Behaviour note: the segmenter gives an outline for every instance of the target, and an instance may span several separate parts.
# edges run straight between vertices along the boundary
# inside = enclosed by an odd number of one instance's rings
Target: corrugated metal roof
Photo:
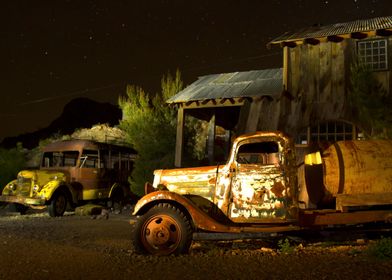
[[[196,81],[184,89],[174,96],[167,100],[167,103],[181,103],[193,101],[200,101],[213,99],[234,98],[246,97],[269,96],[273,98],[279,98],[283,90],[282,72],[282,68],[275,68],[277,69],[253,70],[254,71],[239,72],[216,74],[199,77]]]
[[[301,40],[315,38],[320,38],[337,35],[342,35],[363,32],[375,31],[379,30],[390,29],[392,28],[392,16],[388,16],[384,17],[380,17],[368,19],[360,20],[344,23],[338,23],[330,25],[322,26],[314,26],[302,29],[296,32],[287,32],[284,34],[271,41],[269,44],[278,44],[284,42]]]

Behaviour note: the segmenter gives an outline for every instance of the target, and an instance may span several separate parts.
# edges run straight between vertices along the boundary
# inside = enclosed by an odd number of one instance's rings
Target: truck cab
[[[297,220],[298,212],[296,174],[294,169],[295,162],[294,149],[288,138],[283,133],[267,132],[241,135],[234,141],[228,161],[223,165],[163,170],[155,170],[153,184],[146,183],[146,195],[140,199],[135,208],[134,215],[143,215],[141,220],[150,215],[149,212],[159,209],[175,213],[180,212],[191,228],[211,232],[240,232],[246,228],[250,230],[265,226],[285,228]],[[151,235],[160,235],[161,224],[160,220],[169,219],[169,213],[148,222],[136,230],[140,233],[135,236],[136,244],[142,251],[146,249],[152,253],[165,254],[174,249],[174,253],[178,252],[173,245],[163,249],[153,241],[149,242],[149,233],[155,232]],[[171,235],[169,229],[163,236]],[[188,234],[183,229],[181,234]],[[184,228],[188,228],[187,224]]]

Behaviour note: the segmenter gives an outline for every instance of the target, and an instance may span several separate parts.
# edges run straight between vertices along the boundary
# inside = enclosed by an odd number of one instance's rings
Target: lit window
[[[358,53],[359,61],[364,64],[368,66],[373,70],[385,70],[388,68],[387,53],[387,39],[379,39],[381,40],[376,40],[358,41]]]
[[[296,141],[296,144],[300,144],[305,145],[311,143],[330,142],[334,142],[342,140],[349,140],[356,139],[357,130],[352,124],[344,122],[338,121],[330,121],[328,122],[320,123],[305,130],[298,134]]]

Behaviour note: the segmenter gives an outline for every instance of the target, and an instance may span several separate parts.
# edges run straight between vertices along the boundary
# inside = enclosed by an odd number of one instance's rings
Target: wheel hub
[[[152,232],[152,236],[154,244],[159,245],[165,244],[169,240],[170,236],[170,233],[168,229],[164,227],[157,227],[159,228],[154,228]]]

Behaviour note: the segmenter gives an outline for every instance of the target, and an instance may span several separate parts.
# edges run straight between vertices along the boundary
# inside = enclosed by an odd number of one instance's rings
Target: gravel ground
[[[268,242],[259,240],[231,242],[194,241],[189,255],[161,257],[136,255],[133,251],[130,240],[131,220],[136,219],[131,217],[129,209],[120,214],[110,214],[108,219],[94,219],[89,216],[77,216],[70,212],[65,217],[51,218],[44,211],[31,211],[24,216],[1,209],[0,214],[0,279],[155,279],[392,279],[392,261],[382,261],[368,257],[365,251],[369,241],[363,240],[347,245],[334,245],[324,242],[309,243],[305,245],[297,243],[295,252],[288,254],[281,253],[276,247],[276,242]]]

